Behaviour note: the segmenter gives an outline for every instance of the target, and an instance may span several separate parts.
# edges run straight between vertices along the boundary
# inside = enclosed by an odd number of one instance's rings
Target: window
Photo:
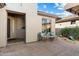
[[[77,21],[73,20],[72,19],[71,24],[75,24],[75,22]]]
[[[23,4],[21,2],[20,4],[21,8]]]
[[[51,20],[46,18],[42,18],[42,31],[45,32],[51,32]]]
[[[44,23],[48,24],[46,23],[51,23],[51,20],[50,19],[42,18],[42,24],[46,24]]]

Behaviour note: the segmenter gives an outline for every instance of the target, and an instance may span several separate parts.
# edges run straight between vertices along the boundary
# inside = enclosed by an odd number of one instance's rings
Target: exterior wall
[[[70,20],[69,22],[67,22],[57,23],[55,24],[55,28],[60,28],[71,27],[79,26],[79,20],[77,20],[75,24],[71,24]]]
[[[3,9],[0,9],[0,47],[5,47],[7,44],[7,34],[6,36],[7,32],[7,14],[5,10],[5,8],[1,8]]]
[[[61,23],[56,23],[55,28],[64,28],[69,26],[70,24],[70,22],[63,22]]]
[[[55,19],[56,18],[52,19],[52,33],[53,31],[55,36]]]
[[[24,13],[26,13],[27,4],[31,4],[29,3],[6,3],[6,8],[7,10],[16,11]],[[29,6],[30,8],[30,5]]]
[[[37,4],[31,3],[32,4],[27,4],[27,6],[26,11],[27,9],[26,16],[26,42],[32,42],[37,41],[37,34],[41,31],[42,27],[41,26],[42,22],[41,21],[41,16],[40,18],[37,14]]]

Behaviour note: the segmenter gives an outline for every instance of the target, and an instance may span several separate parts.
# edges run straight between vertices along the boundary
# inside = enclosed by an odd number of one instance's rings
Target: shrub
[[[68,37],[70,32],[70,28],[64,28],[62,29],[61,30],[61,35],[65,37]]]
[[[79,38],[79,27],[76,27],[72,28],[64,28],[60,30],[62,31],[60,31],[62,36],[67,37],[72,36],[73,38],[78,40]]]

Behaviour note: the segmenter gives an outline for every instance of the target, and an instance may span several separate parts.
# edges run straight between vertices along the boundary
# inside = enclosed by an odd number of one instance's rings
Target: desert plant
[[[61,31],[60,31],[62,36],[67,37],[68,37],[70,30],[70,28],[62,28]]]
[[[79,39],[79,27],[76,27],[72,28],[65,28],[61,29],[61,35],[65,37],[70,37],[71,36],[75,39]]]

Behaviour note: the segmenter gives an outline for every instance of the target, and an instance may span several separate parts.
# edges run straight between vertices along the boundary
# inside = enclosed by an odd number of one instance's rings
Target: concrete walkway
[[[59,40],[49,41],[41,41],[27,44],[25,44],[22,42],[17,43],[15,44],[9,45],[5,48],[0,48],[0,55],[3,56],[1,55],[6,56],[79,56],[79,45],[68,44],[68,43],[62,40],[58,39]]]

